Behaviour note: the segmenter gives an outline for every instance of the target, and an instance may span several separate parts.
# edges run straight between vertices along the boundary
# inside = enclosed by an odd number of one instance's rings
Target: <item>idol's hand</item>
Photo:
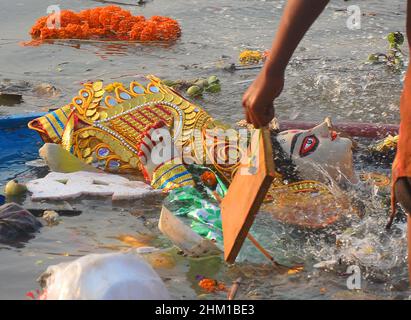
[[[194,186],[194,181],[192,176],[187,170],[182,162],[169,131],[165,123],[161,121],[150,127],[146,131],[139,146],[139,153],[138,155],[142,166],[141,168],[147,182],[150,183],[153,188],[158,189],[168,190],[184,186]]]
[[[264,68],[256,79],[244,94],[242,102],[245,112],[247,122],[253,124],[255,128],[260,128],[267,125],[273,119],[275,114],[274,103],[274,99],[279,96],[282,91],[284,84],[284,73],[276,74],[269,74]]]
[[[160,165],[171,160],[172,156],[172,152],[169,151],[174,151],[174,146],[170,134],[166,125],[161,120],[159,122],[147,128],[138,147],[139,152],[138,156],[142,165],[142,171],[146,179],[149,184],[151,182],[154,170]],[[158,157],[158,152],[155,152],[155,148],[163,148],[164,151],[163,154],[164,159]],[[164,139],[165,136],[169,139]],[[158,144],[161,143],[162,145]]]

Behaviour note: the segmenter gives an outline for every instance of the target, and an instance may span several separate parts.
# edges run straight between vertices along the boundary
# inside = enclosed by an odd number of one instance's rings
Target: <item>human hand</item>
[[[274,74],[269,74],[263,69],[256,79],[244,94],[242,102],[244,108],[247,122],[253,124],[255,128],[260,128],[267,125],[274,118],[275,112],[274,105],[273,103],[275,98],[279,96],[283,89],[284,83],[284,73]]]

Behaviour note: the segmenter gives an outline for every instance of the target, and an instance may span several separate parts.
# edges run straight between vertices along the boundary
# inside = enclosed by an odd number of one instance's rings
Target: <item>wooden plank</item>
[[[243,164],[238,170],[228,190],[227,194],[221,203],[222,215],[222,222],[224,242],[224,256],[226,261],[233,264],[253,223],[256,215],[273,180],[275,171],[273,156],[273,152],[270,137],[269,129],[262,129],[253,131],[251,147],[252,145],[254,150],[249,150],[249,155],[245,155],[249,160],[251,155],[256,155],[255,161],[242,161]]]

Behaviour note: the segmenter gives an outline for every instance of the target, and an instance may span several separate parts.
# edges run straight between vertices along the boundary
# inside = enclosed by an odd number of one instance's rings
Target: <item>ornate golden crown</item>
[[[154,76],[146,76],[150,81],[148,85],[144,86],[133,80],[127,89],[121,83],[112,83],[104,88],[102,80],[84,84],[84,88],[72,99],[71,103],[29,123],[29,128],[38,131],[45,142],[51,142],[59,144],[83,161],[94,164],[112,172],[132,171],[139,168],[138,149],[142,137],[147,128],[160,121],[165,122],[178,146],[184,147],[193,144],[193,157],[196,151],[203,148],[201,135],[204,128],[213,127],[213,120],[204,110],[185,99]]]

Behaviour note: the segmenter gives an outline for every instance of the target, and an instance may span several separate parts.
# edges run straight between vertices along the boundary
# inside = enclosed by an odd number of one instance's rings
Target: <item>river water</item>
[[[3,0],[0,4],[0,84],[19,84],[26,81],[22,103],[0,106],[0,115],[42,111],[67,104],[85,80],[128,81],[150,74],[169,79],[189,79],[216,74],[222,81],[222,93],[207,95],[197,102],[218,119],[232,124],[242,118],[241,96],[259,70],[227,71],[220,67],[236,61],[242,49],[269,49],[285,1],[229,0],[214,1],[176,0],[152,0],[144,6],[122,5],[126,9],[145,16],[163,15],[175,18],[180,22],[183,32],[181,40],[171,46],[85,42],[60,42],[33,47],[20,45],[29,39],[28,31],[37,18],[46,14],[47,6],[56,4],[47,0]],[[289,299],[407,299],[410,295],[407,285],[405,226],[399,222],[389,234],[383,230],[388,207],[369,202],[364,220],[353,220],[351,225],[322,232],[307,232],[271,221],[263,214],[258,217],[254,229],[272,253],[291,263],[305,262],[305,270],[294,275],[283,275],[264,264],[264,260],[247,244],[240,256],[240,263],[233,267],[224,266],[219,257],[198,260],[181,257],[173,251],[168,251],[154,264],[175,298],[224,298],[224,294],[205,295],[197,285],[197,275],[215,278],[229,284],[240,275],[244,279],[238,298]],[[276,113],[279,119],[318,121],[330,115],[334,122],[352,121],[397,124],[399,120],[399,101],[403,72],[394,73],[382,65],[369,65],[364,63],[370,53],[387,51],[386,35],[393,31],[405,31],[405,1],[361,1],[332,1],[299,47],[287,72],[285,91],[276,101]],[[125,204],[112,204],[109,200],[85,199],[68,203],[54,203],[55,207],[74,207],[83,211],[79,216],[64,217],[58,226],[46,227],[29,242],[16,246],[0,245],[0,299],[24,299],[27,291],[37,288],[36,278],[50,265],[90,253],[126,249],[131,243],[124,240],[124,235],[130,235],[149,245],[166,249],[171,245],[156,229],[162,199],[157,198]],[[358,248],[368,248],[368,254],[358,262],[363,273],[362,290],[349,292],[346,285],[347,277],[336,271],[325,272],[312,269],[314,262],[336,258],[335,235],[349,236]],[[20,173],[20,180],[45,174],[40,170],[28,171],[23,162],[37,158],[34,154],[16,152],[16,166],[0,164],[1,184]],[[346,26],[348,5],[358,5],[362,12],[361,29],[351,30]],[[61,8],[77,10],[105,5],[99,1],[85,0],[62,1]],[[61,93],[54,96],[41,95],[30,90],[43,82],[55,86]],[[44,203],[32,204],[29,199],[14,199],[28,206],[47,207]],[[374,170],[371,166],[358,162],[356,168]]]

